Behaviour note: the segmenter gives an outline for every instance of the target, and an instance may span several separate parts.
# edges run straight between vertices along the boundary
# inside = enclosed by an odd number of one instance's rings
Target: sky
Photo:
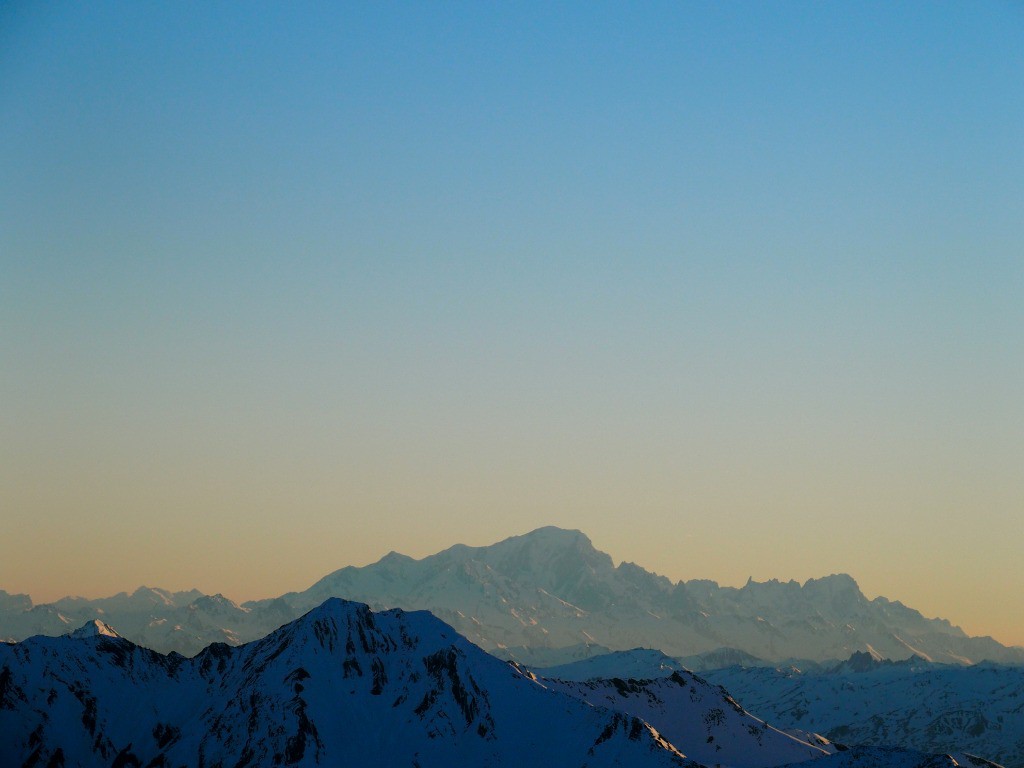
[[[0,4],[0,586],[45,602],[70,593],[95,598],[144,585],[222,593],[239,601],[303,588],[337,567],[371,563],[392,549],[420,558],[457,542],[483,545],[548,524],[584,530],[598,548],[675,579],[712,578],[726,585],[850,572],[869,596],[883,595],[1007,643],[1024,644],[1024,5],[1015,2],[929,3],[28,3]]]

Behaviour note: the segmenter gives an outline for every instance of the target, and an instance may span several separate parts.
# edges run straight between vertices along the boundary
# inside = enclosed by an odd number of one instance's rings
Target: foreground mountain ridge
[[[650,646],[673,656],[693,656],[725,647],[772,662],[795,657],[813,660],[844,659],[857,650],[897,660],[915,655],[937,661],[965,664],[986,660],[1024,664],[1024,648],[1003,646],[989,637],[971,637],[944,619],[929,619],[898,602],[881,597],[868,601],[850,576],[836,575],[799,582],[749,582],[742,588],[723,587],[706,579],[675,583],[628,561],[617,566],[580,531],[546,527],[481,548],[459,544],[419,560],[392,552],[366,567],[346,567],[329,574],[304,591],[238,605],[224,596],[141,588],[134,593],[93,601],[70,597],[47,605],[33,606],[29,597],[0,594],[0,638],[19,639],[35,634],[60,634],[88,619],[101,619],[135,642],[165,652],[174,650],[190,656],[213,641],[234,645],[258,638],[331,597],[359,600],[377,609],[429,610],[485,650],[515,658],[515,648],[554,649],[596,645],[615,651]]]
[[[0,649],[0,765],[37,766],[152,766],[311,766],[360,765],[437,767],[455,765],[515,766],[547,763],[561,765],[662,767],[693,765],[643,721],[548,689],[520,671],[478,649],[427,612],[371,612],[365,605],[333,599],[262,639],[237,648],[215,643],[194,658],[159,654],[116,636],[88,631],[58,638],[36,637]]]
[[[0,765],[175,768],[182,766],[310,766],[357,765],[440,767],[454,765],[623,767],[702,766],[691,757],[703,755],[705,764],[747,768],[814,764],[823,768],[955,768],[967,759],[979,767],[998,768],[981,759],[927,754],[896,748],[883,752],[837,746],[816,735],[783,733],[754,718],[723,690],[686,671],[655,681],[615,680],[581,684],[544,679],[485,653],[429,613],[391,610],[374,614],[366,605],[333,598],[262,639],[237,647],[215,643],[193,658],[144,650],[95,621],[60,638],[40,636],[0,647]]]

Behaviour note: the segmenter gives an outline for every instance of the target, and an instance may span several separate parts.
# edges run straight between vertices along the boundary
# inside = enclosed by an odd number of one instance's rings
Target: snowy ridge
[[[585,682],[541,680],[550,688],[568,693],[596,706],[608,707],[641,718],[655,727],[660,734],[673,744],[686,746],[688,756],[706,765],[727,765],[733,768],[758,768],[805,761],[826,756],[829,752],[767,725],[747,712],[723,689],[708,683],[693,673],[676,671],[668,677],[651,680],[596,680]]]

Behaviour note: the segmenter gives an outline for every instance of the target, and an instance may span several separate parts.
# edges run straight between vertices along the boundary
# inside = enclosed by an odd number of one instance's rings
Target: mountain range
[[[418,560],[393,552],[365,567],[345,567],[322,578],[306,590],[239,605],[224,596],[146,588],[98,600],[70,598],[35,606],[27,595],[0,594],[0,638],[15,640],[38,634],[59,635],[90,619],[104,620],[134,642],[159,651],[193,655],[214,641],[235,645],[261,637],[333,596],[357,600],[379,609],[429,610],[483,649],[503,657],[536,662],[523,656],[543,654],[547,665],[569,661],[594,651],[654,647],[674,657],[691,657],[725,648],[770,662],[793,658],[821,661],[842,659],[857,651],[897,660],[915,656],[939,662],[969,664],[984,660],[1024,664],[1024,647],[1007,647],[988,637],[971,637],[944,619],[925,618],[918,611],[880,596],[868,601],[852,578],[841,573],[805,582],[751,581],[739,589],[704,580],[674,582],[627,561],[616,566],[608,554],[598,551],[582,532],[548,527],[483,547],[458,545]]]
[[[517,665],[490,656],[429,613],[392,610],[376,613],[363,604],[331,599],[261,639],[238,647],[215,643],[193,657],[160,653],[134,645],[98,619],[62,637],[37,636],[0,648],[0,764],[14,766],[143,768],[354,765],[439,767],[449,765],[635,767],[722,765],[753,768],[813,763],[821,768],[954,768],[965,763],[992,767],[992,763],[965,755],[931,755],[910,750],[843,747],[815,735],[784,733],[753,717],[723,690],[686,671],[653,681],[560,682],[537,677]]]

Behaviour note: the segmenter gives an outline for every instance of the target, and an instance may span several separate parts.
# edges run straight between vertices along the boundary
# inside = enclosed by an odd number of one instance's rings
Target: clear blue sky
[[[849,571],[870,595],[883,594],[1008,642],[1024,643],[1024,396],[1024,7],[1017,3],[273,4],[8,3],[0,9],[0,542],[0,587],[47,600],[69,592],[97,596],[145,584],[255,597],[301,588],[335,567],[372,561],[392,548],[418,557],[458,541],[480,545],[548,523],[585,530],[599,547],[675,578],[799,578]]]

